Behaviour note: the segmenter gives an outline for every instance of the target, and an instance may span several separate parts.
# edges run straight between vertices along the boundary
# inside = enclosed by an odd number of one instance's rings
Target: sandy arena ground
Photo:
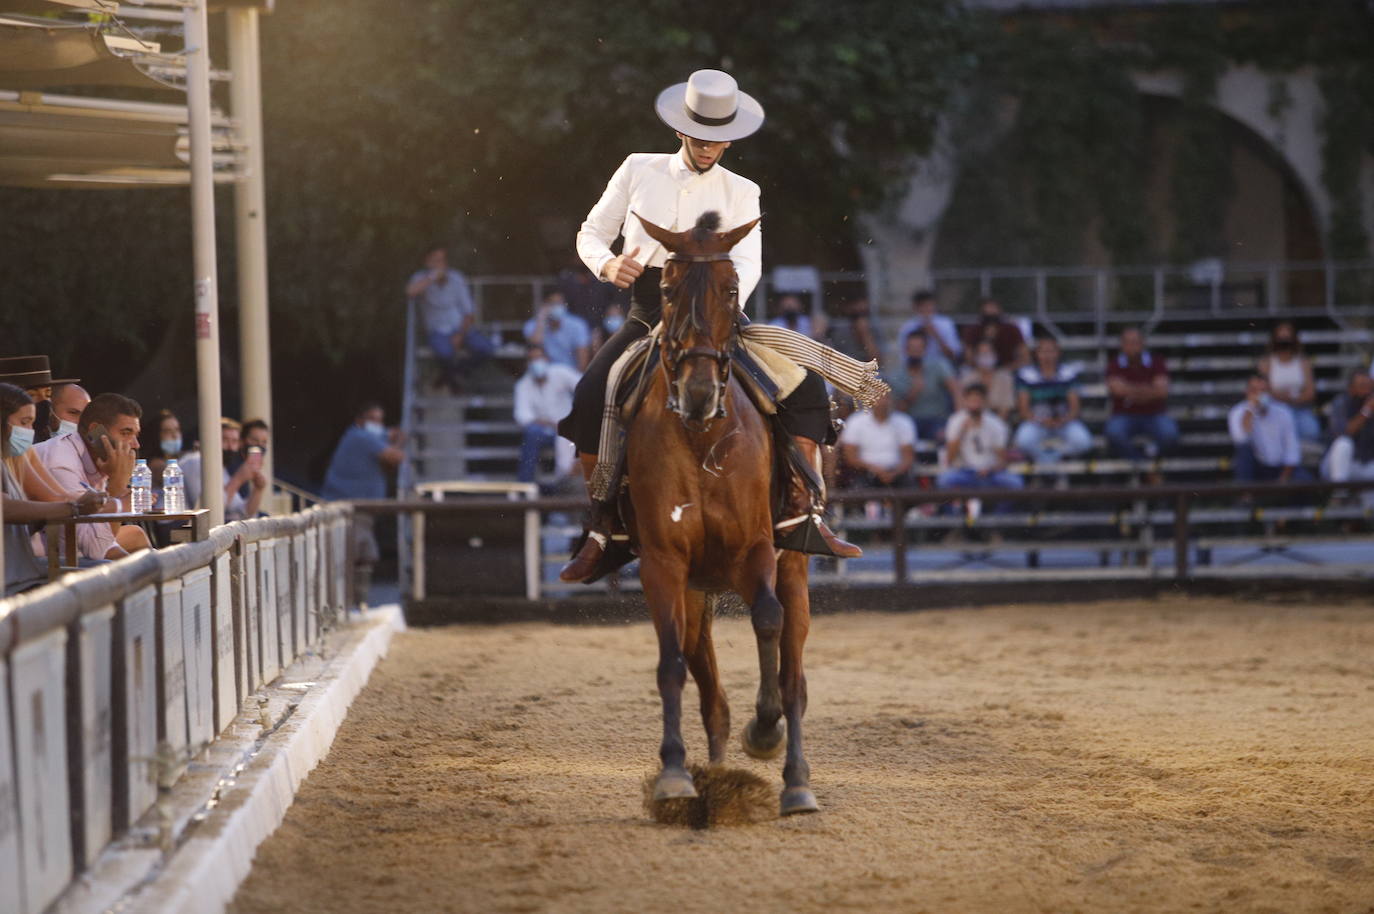
[[[259,849],[257,864],[230,908],[236,912],[514,912],[1159,911],[1374,912],[1374,608],[1353,606],[1250,604],[1194,600],[817,617],[809,640],[809,757],[822,813],[752,826],[696,831],[652,824],[641,810],[640,781],[654,767],[661,721],[654,681],[656,650],[649,625],[458,627],[401,634],[356,703],[325,762],[308,778],[280,830]],[[717,620],[717,641],[736,733],[750,713],[757,675],[752,632],[741,617]],[[690,761],[705,761],[695,690],[689,686],[685,719]],[[781,764],[749,761],[735,744],[728,761],[780,781]]]

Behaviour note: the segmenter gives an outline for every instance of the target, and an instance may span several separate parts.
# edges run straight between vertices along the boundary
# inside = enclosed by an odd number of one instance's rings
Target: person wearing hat
[[[723,231],[760,219],[760,186],[719,164],[732,143],[758,131],[765,115],[758,101],[738,89],[735,79],[723,71],[704,69],[659,93],[655,107],[659,118],[674,131],[681,145],[675,153],[633,153],[623,161],[577,233],[577,252],[589,270],[604,282],[632,291],[632,305],[625,323],[606,342],[587,367],[574,395],[573,410],[559,423],[558,432],[575,443],[588,481],[596,465],[607,378],[613,364],[633,341],[646,335],[661,320],[661,274],[668,252],[649,235],[636,215],[674,232],[690,228],[703,213],[717,211]],[[828,394],[820,376],[808,370],[806,380],[782,403],[798,445],[810,460],[830,433]],[[761,227],[756,226],[729,252],[739,279],[737,302],[746,302],[761,277]],[[597,572],[609,534],[605,517],[591,523],[581,549],[559,575],[566,582],[585,581]],[[833,554],[850,558],[861,554],[858,548],[839,539],[822,524],[819,530]],[[614,254],[610,247],[619,235],[624,237],[622,253]],[[809,503],[797,512],[811,514]]]
[[[50,426],[52,404],[51,403],[54,387],[77,383],[81,379],[52,379],[48,355],[30,355],[0,358],[0,382],[12,384],[25,390],[36,406],[35,443],[40,443],[50,438],[53,431]]]

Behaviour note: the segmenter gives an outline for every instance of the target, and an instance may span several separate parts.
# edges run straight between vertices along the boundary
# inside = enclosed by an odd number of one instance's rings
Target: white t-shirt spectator
[[[946,424],[946,441],[953,441],[962,433],[959,449],[951,469],[966,469],[982,472],[992,469],[999,463],[999,455],[1007,446],[1009,434],[1008,427],[996,414],[985,408],[978,425],[969,427],[967,431],[963,431],[970,418],[968,410],[961,410],[952,415]]]
[[[864,411],[855,414],[847,419],[840,439],[841,444],[857,446],[859,459],[864,463],[892,470],[902,462],[902,447],[906,445],[914,448],[917,442],[916,426],[910,416],[893,410],[885,422],[881,422],[870,412]]]
[[[1298,466],[1301,462],[1301,448],[1292,411],[1285,405],[1273,400],[1262,413],[1252,407],[1248,400],[1244,400],[1232,407],[1228,417],[1228,422],[1231,439],[1237,445],[1249,444],[1257,460],[1262,464],[1272,467]],[[1251,433],[1247,434],[1244,429],[1243,421],[1246,412],[1254,412],[1255,418]]]
[[[542,383],[536,381],[528,371],[517,382],[514,393],[514,418],[522,428],[536,422],[556,423],[572,412],[573,392],[580,377],[577,372],[563,365],[554,363],[549,366],[548,374]]]

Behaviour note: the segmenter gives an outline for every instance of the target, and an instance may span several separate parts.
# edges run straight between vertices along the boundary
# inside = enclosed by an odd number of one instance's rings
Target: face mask
[[[923,357],[908,357],[907,362],[908,368],[915,369],[921,368],[923,364]]]
[[[994,325],[1000,323],[1000,316],[993,314],[983,314],[981,320],[982,324],[986,326],[989,325]]]
[[[379,438],[385,438],[386,434],[385,427],[379,422],[369,422],[364,423],[363,428],[365,431]]]
[[[1295,341],[1283,339],[1285,340],[1279,340],[1274,343],[1274,347],[1276,351],[1285,352],[1292,352],[1296,347]]]
[[[560,320],[567,315],[567,305],[564,303],[558,303],[551,306],[549,312],[549,317]]]
[[[1259,395],[1258,400],[1259,404],[1262,409],[1266,409],[1273,403],[1272,396],[1269,392],[1264,392]]]
[[[976,419],[981,417],[983,410],[980,406],[979,408],[970,408],[969,413],[971,417]]]
[[[996,368],[997,363],[997,359],[995,354],[984,354],[976,356],[976,364],[979,368],[988,369]]]
[[[9,449],[11,456],[21,456],[33,446],[34,440],[34,432],[32,428],[14,426],[10,428]]]
[[[54,437],[60,437],[77,432],[78,428],[77,423],[66,420],[60,420]]]
[[[174,457],[181,453],[183,441],[181,437],[167,439],[162,439],[160,443],[161,449],[165,456]]]
[[[624,317],[615,315],[604,318],[603,325],[607,333],[616,333],[624,324]]]
[[[531,361],[529,365],[529,369],[531,376],[538,380],[546,378],[549,372],[550,362],[546,359],[542,358],[538,358]]]

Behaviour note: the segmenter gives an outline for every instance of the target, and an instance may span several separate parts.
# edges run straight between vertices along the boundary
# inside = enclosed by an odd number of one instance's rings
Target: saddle
[[[789,484],[798,477],[818,500],[822,496],[823,484],[778,418],[779,402],[797,385],[781,386],[778,379],[746,346],[736,343],[731,352],[732,372],[761,414],[767,417],[773,440],[772,495],[770,506],[774,525],[783,518]],[[593,510],[601,513],[614,530],[604,550],[602,560],[588,582],[594,581],[617,570],[637,558],[638,546],[625,531],[631,526],[624,521],[632,515],[623,439],[612,470],[601,482],[605,487],[605,497],[596,502]],[[653,373],[660,361],[660,348],[648,337],[647,344],[628,351],[612,376],[616,384],[607,399],[615,414],[605,418],[617,422],[622,430],[628,428],[647,396]],[[811,542],[800,540],[785,547],[815,552]],[[797,527],[803,535],[810,530],[810,524]]]

